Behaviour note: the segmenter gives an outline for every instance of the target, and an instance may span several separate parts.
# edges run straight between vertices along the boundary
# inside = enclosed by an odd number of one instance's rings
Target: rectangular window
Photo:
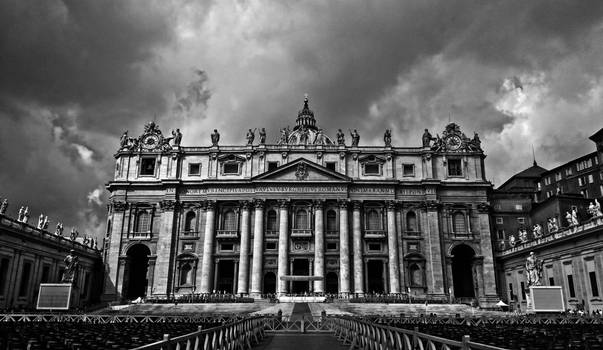
[[[155,175],[155,167],[156,159],[154,158],[142,158],[140,164],[141,164],[140,169],[140,175],[152,176]]]
[[[572,168],[566,168],[565,171],[566,176],[569,176],[573,174]]]
[[[268,171],[272,171],[276,169],[277,168],[278,168],[279,163],[274,161],[269,161],[268,164]]]
[[[600,185],[599,189],[600,191],[600,195],[603,196],[603,185]]]
[[[583,186],[585,184],[583,179],[582,177],[578,177],[578,184],[579,186]]]
[[[525,224],[525,218],[523,217],[518,217],[517,220],[518,223],[521,224]]]
[[[497,238],[500,240],[504,240],[505,238],[505,233],[504,229],[501,229],[497,230]]]
[[[556,173],[555,176],[555,180],[557,181],[559,181],[563,178],[562,177],[561,173]]]
[[[201,164],[199,163],[190,163],[189,166],[188,174],[191,176],[199,176],[201,172]]]
[[[449,159],[448,162],[448,175],[451,176],[462,176],[462,172],[461,159]]]
[[[335,242],[327,242],[327,250],[337,250],[337,243]]]
[[[408,246],[407,247],[409,251],[418,251],[419,245],[418,247],[418,243],[408,243]]]
[[[554,281],[554,277],[549,277],[549,286],[553,286],[555,285]]]
[[[588,191],[587,189],[583,189],[581,190],[580,191],[581,195],[585,198],[588,198]]]
[[[234,249],[234,244],[230,243],[222,243],[220,246],[220,250],[225,251],[233,251]]]
[[[8,273],[10,261],[8,258],[2,258],[0,261],[0,295],[4,295],[8,280]]]
[[[381,165],[377,163],[365,163],[364,166],[364,174],[367,175],[379,175],[380,173],[380,169]]]
[[[541,182],[538,182],[537,185],[537,189],[540,191],[542,189]]]
[[[266,249],[269,250],[276,250],[277,246],[276,242],[266,242]]]
[[[183,245],[183,250],[187,250],[189,251],[194,250],[194,243],[186,243],[184,244]]]
[[[496,217],[496,224],[503,224],[503,218],[501,217]]]
[[[588,183],[592,183],[590,184],[594,183],[594,178],[592,174],[589,174],[588,177]]]
[[[336,167],[337,163],[335,162],[326,162],[325,164],[326,168],[332,171],[336,171]]]
[[[368,246],[368,250],[371,251],[381,251],[381,245],[378,243],[369,243]]]
[[[403,176],[411,177],[415,175],[415,169],[414,164],[403,164]]]
[[[567,276],[567,280],[568,284],[569,294],[571,298],[575,298],[575,292],[573,280],[573,275],[569,274]]]
[[[526,300],[526,293],[525,286],[524,282],[521,282],[520,284],[521,286],[522,300]]]
[[[24,262],[23,267],[19,288],[18,297],[22,297],[27,295],[30,279],[31,271],[32,264],[29,262]]]
[[[514,296],[513,285],[512,283],[509,283],[509,287],[510,299],[513,300],[514,300]]]
[[[223,173],[226,174],[238,174],[239,172],[239,163],[231,162],[229,163],[224,163],[223,166]]]
[[[598,285],[597,283],[596,272],[594,271],[590,271],[589,274],[590,283],[591,287],[592,296],[594,297],[598,297],[599,295]]]

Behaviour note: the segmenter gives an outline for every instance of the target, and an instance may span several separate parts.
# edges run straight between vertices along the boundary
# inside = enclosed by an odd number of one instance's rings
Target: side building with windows
[[[319,128],[306,99],[292,129],[282,129],[279,142],[268,143],[263,128],[255,140],[255,131],[248,130],[246,145],[220,145],[218,132],[214,130],[211,146],[182,147],[179,140],[165,138],[155,123],[147,124],[141,137],[132,138],[124,134],[116,158],[115,177],[107,186],[110,196],[105,264],[107,276],[105,292],[109,298],[166,297],[180,294],[222,292],[258,297],[264,294],[311,293],[331,293],[346,296],[370,293],[410,293],[417,296],[446,300],[453,298],[468,300],[476,299],[485,304],[497,301],[490,231],[488,193],[492,187],[485,177],[483,152],[477,134],[470,140],[454,122],[447,126],[441,136],[432,137],[426,129],[421,147],[396,147],[391,145],[391,134],[386,130],[383,146],[361,146],[356,129],[351,134],[351,146],[340,129],[333,140]]]
[[[78,256],[79,264],[74,281],[74,293],[71,297],[73,307],[83,308],[98,303],[100,299],[103,281],[101,252],[94,247],[93,241],[84,243],[81,236],[75,240],[62,236],[60,231],[52,233],[44,229],[40,229],[23,219],[19,220],[7,214],[5,207],[0,213],[0,309],[9,310],[33,310],[36,306],[40,283],[60,283],[65,267],[64,258],[74,249],[73,255]]]
[[[500,294],[508,301],[525,310],[527,303],[526,298],[525,259],[532,250],[544,261],[543,285],[562,286],[567,308],[583,308],[589,311],[603,309],[603,302],[601,281],[603,277],[603,221],[600,205],[603,200],[603,128],[589,138],[596,144],[596,151],[575,159],[549,170],[534,165],[514,176],[493,192],[491,197],[493,206],[492,229],[495,234],[496,267]],[[523,223],[518,222],[523,217]]]

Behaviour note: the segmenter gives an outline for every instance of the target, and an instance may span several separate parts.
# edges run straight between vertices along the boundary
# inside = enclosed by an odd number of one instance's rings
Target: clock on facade
[[[447,148],[451,150],[456,150],[460,148],[461,144],[461,139],[460,137],[456,135],[452,135],[447,138],[446,141]]]
[[[144,137],[142,141],[142,147],[146,149],[154,149],[159,143],[159,136],[157,135],[152,134]]]

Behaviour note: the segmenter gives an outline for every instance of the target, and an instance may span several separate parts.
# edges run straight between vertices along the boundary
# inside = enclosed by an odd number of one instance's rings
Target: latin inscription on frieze
[[[424,195],[424,193],[423,189],[399,189],[398,191],[398,195],[405,196],[420,196]]]
[[[354,187],[350,188],[350,193],[387,193],[391,194],[394,193],[394,189],[390,187]]]
[[[255,188],[256,192],[310,192],[315,192],[319,191],[324,192],[344,192],[347,190],[346,186],[296,186],[278,185],[273,186],[258,186]]]

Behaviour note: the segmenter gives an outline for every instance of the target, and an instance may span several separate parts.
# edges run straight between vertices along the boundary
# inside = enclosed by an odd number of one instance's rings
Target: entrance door
[[[263,293],[268,294],[272,294],[276,293],[276,276],[274,272],[267,272],[264,276],[264,280],[263,285],[264,283],[263,289]]]
[[[326,293],[331,294],[338,294],[338,277],[336,273],[334,272],[329,272],[326,274],[325,287]]]
[[[220,260],[218,263],[217,280],[217,284],[216,289],[218,292],[235,293],[234,286],[235,271],[234,260]]]
[[[124,282],[124,289],[122,292],[127,299],[133,299],[145,296],[148,284],[147,275],[147,271],[150,252],[147,246],[140,244],[136,244],[129,248],[127,252],[127,256],[128,258],[126,276]]]
[[[473,249],[465,244],[461,244],[454,248],[451,253],[453,255],[452,262],[452,268],[454,292],[454,296],[457,298],[471,298],[475,297],[475,293],[473,279],[473,260],[475,253]]]
[[[385,293],[384,272],[384,265],[382,260],[369,260],[367,263],[367,271],[368,285],[367,291],[370,293]]]
[[[293,262],[293,267],[292,274],[296,276],[309,276],[309,263],[308,259],[294,259]],[[292,281],[291,293],[296,294],[301,294],[309,292],[309,281]]]

